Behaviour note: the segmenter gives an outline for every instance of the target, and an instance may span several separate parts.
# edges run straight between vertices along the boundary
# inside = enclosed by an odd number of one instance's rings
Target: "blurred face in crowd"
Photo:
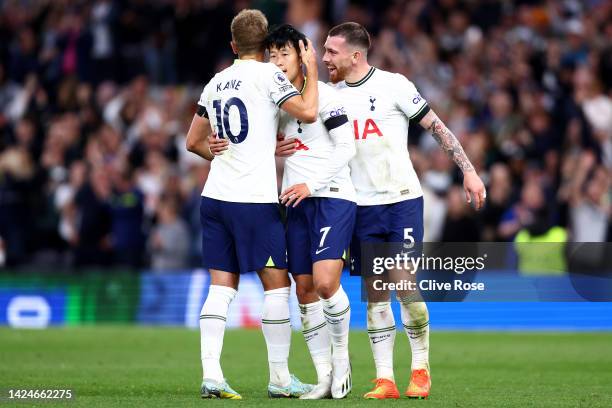
[[[351,49],[347,43],[344,37],[338,36],[331,36],[333,37],[328,37],[324,45],[325,51],[323,58],[323,61],[328,69],[329,73],[329,78],[331,82],[336,83],[345,79],[347,75],[352,69],[356,51]]]
[[[608,191],[608,176],[607,172],[603,167],[599,167],[594,173],[591,179],[587,183],[586,188],[586,192],[587,198],[596,204],[600,204]]]
[[[270,62],[273,63],[283,71],[289,80],[293,83],[300,73],[301,66],[300,62],[300,58],[297,51],[291,43],[287,43],[279,48],[272,46],[269,48],[270,58]]]
[[[109,197],[111,191],[111,187],[109,178],[108,174],[103,167],[98,167],[93,169],[90,175],[90,183],[94,192],[98,198],[103,200]]]
[[[455,219],[459,218],[465,213],[466,209],[465,200],[465,196],[462,188],[457,186],[453,186],[448,192],[447,201],[447,212],[449,217]]]
[[[19,45],[23,53],[29,53],[34,52],[35,47],[36,43],[36,39],[34,34],[32,30],[28,28],[22,30],[19,34]]]
[[[73,162],[70,168],[70,183],[73,187],[78,188],[83,185],[87,177],[87,165],[81,160]]]
[[[489,99],[489,106],[495,118],[502,118],[507,116],[512,113],[513,109],[511,96],[507,92],[503,91],[496,91]]]
[[[158,208],[158,215],[162,223],[170,223],[176,220],[178,212],[178,208],[176,204],[171,202],[162,202]]]
[[[31,121],[26,119],[21,119],[17,124],[15,131],[15,135],[20,144],[28,146],[34,141],[35,134],[35,130],[34,125]]]
[[[542,190],[537,182],[527,182],[523,188],[522,193],[522,202],[530,209],[534,210],[543,207],[544,203],[544,196]]]
[[[512,185],[509,168],[504,164],[499,163],[492,166],[490,172],[490,177],[489,190],[491,198],[491,201],[497,204],[501,204],[505,202],[511,192]]]

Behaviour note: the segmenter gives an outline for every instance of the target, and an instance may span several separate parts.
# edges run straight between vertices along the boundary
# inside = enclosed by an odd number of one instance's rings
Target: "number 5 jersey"
[[[366,76],[356,83],[339,82],[335,87],[346,107],[352,124],[357,149],[357,153],[350,163],[352,179],[357,193],[357,204],[362,206],[390,204],[422,196],[422,190],[408,153],[408,128],[411,123],[418,123],[430,109],[425,100],[418,92],[414,84],[402,75],[388,72],[371,67]]]

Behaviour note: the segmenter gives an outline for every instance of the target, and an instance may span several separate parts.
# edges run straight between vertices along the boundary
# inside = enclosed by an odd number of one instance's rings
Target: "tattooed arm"
[[[471,203],[471,195],[473,195],[476,201],[475,206],[477,210],[483,207],[486,196],[485,187],[456,137],[436,114],[432,109],[419,122],[422,127],[431,131],[434,138],[440,146],[462,171],[464,176],[464,188],[466,195],[467,201]]]
[[[431,131],[434,138],[441,147],[447,154],[457,165],[461,169],[463,173],[467,172],[474,171],[474,168],[464,151],[461,145],[455,136],[446,126],[438,116],[431,109],[423,118],[419,124],[425,128]]]

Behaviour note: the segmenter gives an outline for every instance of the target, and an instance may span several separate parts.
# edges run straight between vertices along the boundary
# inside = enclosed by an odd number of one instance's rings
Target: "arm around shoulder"
[[[319,108],[318,104],[319,94],[318,85],[318,81],[309,80],[306,81],[306,85],[304,91],[301,95],[296,95],[286,100],[280,107],[292,116],[306,123],[313,123],[317,121]]]

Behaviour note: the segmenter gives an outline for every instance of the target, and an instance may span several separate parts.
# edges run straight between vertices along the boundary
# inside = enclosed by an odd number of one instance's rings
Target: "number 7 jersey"
[[[233,65],[216,74],[204,88],[198,103],[199,108],[210,121],[213,129],[220,137],[229,139],[229,148],[221,155],[215,157],[211,164],[211,169],[202,193],[203,196],[224,201],[247,203],[278,203],[278,194],[275,161],[274,154],[275,150],[280,106],[288,99],[299,94],[280,69],[273,64],[247,60],[236,60]]]

